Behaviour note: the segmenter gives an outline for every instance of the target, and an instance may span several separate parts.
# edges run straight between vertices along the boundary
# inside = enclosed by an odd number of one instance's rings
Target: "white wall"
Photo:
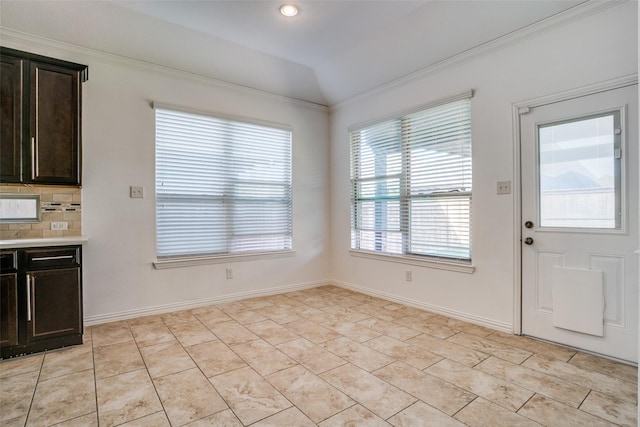
[[[496,180],[514,180],[514,144],[512,114],[513,103],[575,88],[634,73],[638,71],[637,2],[628,2],[562,26],[555,26],[510,44],[422,74],[405,82],[338,105],[331,112],[331,164],[332,278],[337,283],[357,287],[374,294],[381,294],[507,330],[511,330],[514,320],[515,256],[516,223],[514,195],[496,195]],[[476,268],[475,273],[469,274],[354,257],[349,255],[349,168],[348,127],[458,93],[472,88],[476,93],[472,101],[473,149],[473,263]],[[405,282],[404,270],[413,270],[413,282]]]
[[[130,317],[145,311],[162,310],[192,302],[269,292],[276,288],[307,286],[327,282],[329,268],[328,247],[328,112],[325,108],[234,86],[206,80],[160,68],[53,43],[44,45],[5,38],[4,45],[89,65],[89,80],[83,86],[83,232],[90,240],[84,248],[84,312],[87,323],[102,322],[119,317]],[[151,265],[155,258],[155,225],[154,182],[155,126],[154,111],[150,105],[153,101],[222,114],[286,124],[293,127],[294,256],[290,257],[157,270]],[[129,199],[129,185],[144,185],[144,199]],[[226,280],[224,270],[233,267],[234,279]]]

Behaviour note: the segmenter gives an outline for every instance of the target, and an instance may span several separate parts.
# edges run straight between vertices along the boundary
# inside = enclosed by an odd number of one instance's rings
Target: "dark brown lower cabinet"
[[[12,273],[5,265],[1,275],[2,281],[0,309],[0,356],[4,358],[78,344],[82,344],[82,332],[83,328],[82,311],[81,246],[76,246],[17,249],[13,251],[17,266]]]

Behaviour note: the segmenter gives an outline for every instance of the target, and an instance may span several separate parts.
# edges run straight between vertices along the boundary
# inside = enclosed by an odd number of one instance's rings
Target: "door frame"
[[[522,335],[522,223],[522,210],[521,167],[522,161],[521,157],[522,131],[520,123],[521,114],[527,113],[530,109],[585,96],[638,84],[638,74],[634,73],[617,78],[565,91],[517,102],[512,104],[512,116],[514,149],[513,158],[513,183],[512,188],[514,216],[514,236],[513,247],[514,251],[513,326],[513,334]]]

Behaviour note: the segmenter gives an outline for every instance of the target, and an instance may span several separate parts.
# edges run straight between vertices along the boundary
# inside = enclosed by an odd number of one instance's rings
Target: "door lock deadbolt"
[[[524,225],[525,225],[526,228],[531,229],[533,226],[534,225],[532,221],[526,221]]]

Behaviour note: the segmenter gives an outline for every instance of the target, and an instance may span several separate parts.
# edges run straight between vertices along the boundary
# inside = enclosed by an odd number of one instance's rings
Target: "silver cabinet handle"
[[[36,142],[35,137],[31,136],[31,158],[32,162],[31,169],[31,176],[35,181],[37,174],[38,176],[37,169],[38,166],[37,161],[37,155]]]
[[[72,259],[76,256],[72,255],[67,255],[65,256],[58,256],[42,257],[32,258],[32,261],[40,261],[57,260],[68,259]]]
[[[27,321],[31,321],[32,314],[31,311],[31,275],[27,273],[26,279],[27,277]]]

